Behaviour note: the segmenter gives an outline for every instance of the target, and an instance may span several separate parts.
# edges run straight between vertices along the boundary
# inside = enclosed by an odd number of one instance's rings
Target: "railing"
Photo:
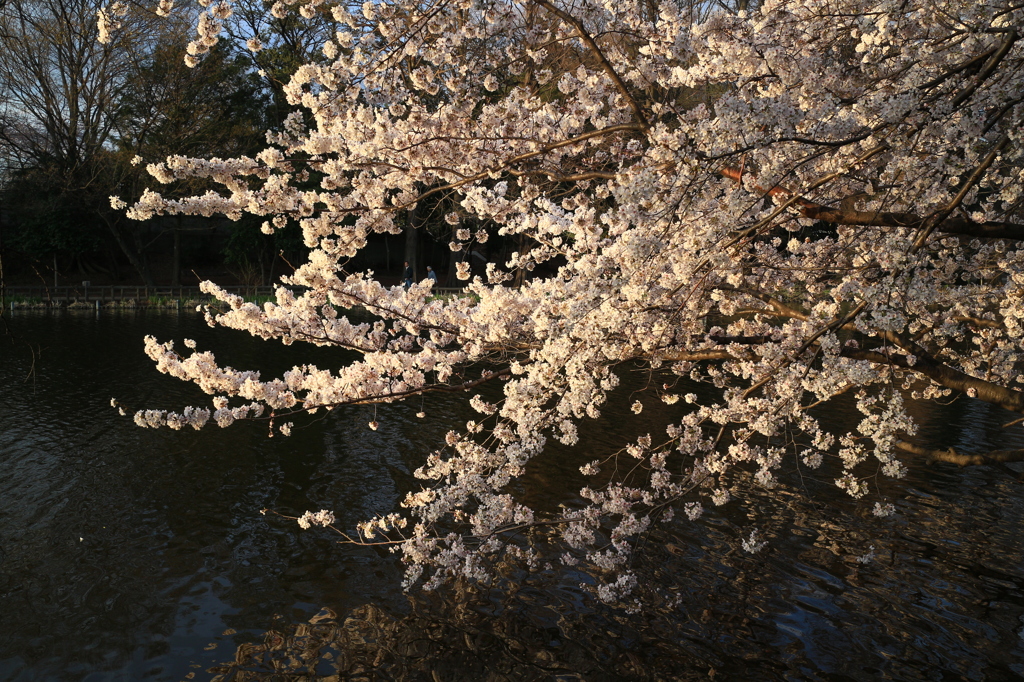
[[[198,286],[124,286],[120,285],[90,286],[79,285],[50,287],[39,285],[31,286],[5,286],[4,293],[8,299],[34,301],[51,304],[78,302],[88,303],[97,302],[139,301],[144,302],[154,299],[175,300],[179,301],[209,299],[209,295],[202,292]],[[232,294],[239,295],[246,299],[271,298],[275,297],[275,286],[225,286],[221,288]],[[455,294],[463,292],[463,288],[434,286],[433,291],[438,294]],[[302,287],[289,287],[298,294]]]
[[[39,285],[32,286],[9,286],[5,288],[6,297],[36,300],[55,303],[76,301],[85,302],[98,302],[136,300],[143,301],[155,298],[182,300],[209,298],[207,294],[202,293],[198,286],[124,286],[120,285],[94,286],[75,285],[50,287]],[[273,286],[236,286],[223,288],[230,292],[248,298],[274,296]]]

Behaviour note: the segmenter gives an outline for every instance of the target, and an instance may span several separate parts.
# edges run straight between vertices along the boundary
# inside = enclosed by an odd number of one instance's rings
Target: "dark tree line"
[[[220,264],[243,273],[262,269],[269,278],[276,255],[302,246],[287,229],[273,239],[260,234],[257,223],[164,218],[135,222],[111,207],[111,195],[130,202],[155,183],[146,171],[146,164],[171,155],[225,157],[257,152],[264,142],[264,131],[273,128],[285,115],[275,88],[300,61],[288,50],[305,49],[294,38],[260,55],[261,65],[236,41],[223,41],[193,69],[183,62],[190,23],[188,13],[159,18],[146,3],[130,4],[112,43],[99,44],[96,12],[104,3],[99,0],[13,0],[0,5],[0,241],[8,276],[38,273],[51,281],[57,276],[138,280],[152,285],[159,278],[179,284],[184,267]],[[205,189],[195,182],[160,188],[169,196],[191,194]],[[261,2],[252,2],[251,15],[266,9]]]
[[[183,62],[195,15],[180,9],[167,18],[156,15],[156,1],[129,2],[110,43],[99,43],[96,16],[106,0],[9,0],[0,4],[0,254],[7,283],[30,280],[63,283],[80,280],[179,284],[196,283],[189,271],[197,269],[254,284],[269,284],[306,255],[299,231],[293,224],[266,236],[253,216],[237,221],[166,216],[136,222],[111,206],[111,196],[131,203],[156,183],[145,167],[170,155],[226,158],[255,154],[266,145],[265,131],[279,128],[290,111],[282,88],[299,65],[322,59],[324,39],[337,29],[328,12],[306,22],[274,17],[265,0],[238,1],[224,38],[191,69]],[[441,283],[455,284],[455,262],[466,259],[482,274],[483,264],[518,246],[498,238],[472,249],[448,250],[455,233],[443,216],[454,207],[442,194],[408,211],[403,235],[374,236],[368,249],[352,267],[368,267],[383,277],[397,277],[405,260],[412,264],[416,279],[424,278],[429,264],[442,276]],[[188,196],[207,190],[199,180],[158,187],[164,196]],[[250,37],[258,36],[263,48],[253,54],[245,45]]]

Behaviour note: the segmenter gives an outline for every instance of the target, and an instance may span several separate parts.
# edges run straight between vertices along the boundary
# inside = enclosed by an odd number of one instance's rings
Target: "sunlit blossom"
[[[739,476],[766,488],[786,486],[789,471],[815,471],[867,507],[907,470],[903,453],[930,401],[958,396],[1020,411],[1024,356],[1023,139],[1024,44],[1005,28],[1024,25],[1024,9],[1002,1],[777,0],[740,14],[718,9],[696,16],[669,2],[656,17],[641,0],[564,4],[602,32],[600,55],[576,37],[578,28],[536,6],[552,36],[529,29],[519,2],[440,4],[425,17],[420,2],[398,1],[330,7],[340,27],[313,62],[299,66],[281,93],[294,110],[253,157],[199,159],[174,156],[146,168],[160,185],[198,179],[214,189],[183,199],[147,189],[126,211],[135,220],[164,215],[255,215],[267,234],[295,224],[309,253],[264,305],[249,303],[208,282],[202,288],[220,304],[206,312],[209,324],[244,330],[260,338],[351,349],[354,359],[328,366],[301,364],[276,377],[229,367],[208,351],[145,339],[145,351],[162,372],[194,383],[210,397],[206,405],[174,411],[140,410],[132,418],[142,427],[225,426],[269,412],[299,421],[298,412],[412,399],[426,404],[434,391],[465,398],[480,417],[448,433],[414,472],[425,488],[406,497],[401,509],[358,524],[362,539],[387,537],[408,567],[404,585],[433,588],[450,579],[486,580],[498,554],[537,568],[544,563],[516,540],[528,526],[546,530],[562,563],[594,570],[598,598],[623,603],[639,585],[629,568],[636,539],[677,510],[679,524],[744,495]],[[415,218],[441,234],[466,295],[437,299],[428,285],[392,286],[350,268],[380,236],[400,234]],[[620,432],[661,434],[606,443],[607,451],[577,453],[589,486],[567,492],[559,513],[535,511],[517,497],[532,459],[569,451],[610,408],[638,424]],[[185,60],[193,66],[216,44],[232,14],[227,2],[205,3]],[[815,417],[839,396],[856,411],[848,426],[826,426]],[[272,16],[305,21],[317,3],[274,2]],[[121,9],[113,5],[98,14],[101,38],[112,40]],[[754,531],[733,541],[750,553],[762,550],[769,540]],[[302,527],[334,523],[324,510],[299,517]],[[872,514],[890,517],[896,506],[876,501]],[[373,321],[345,316],[354,307],[372,311]],[[992,65],[983,78],[963,60]]]

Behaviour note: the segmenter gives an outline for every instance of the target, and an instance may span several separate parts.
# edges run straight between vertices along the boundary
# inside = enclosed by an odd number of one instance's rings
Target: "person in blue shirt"
[[[413,270],[408,261],[404,262],[404,285],[406,289],[410,288],[413,282]]]
[[[427,278],[432,281],[435,285],[438,283],[438,279],[436,273],[431,266],[427,266],[426,269],[427,274]]]

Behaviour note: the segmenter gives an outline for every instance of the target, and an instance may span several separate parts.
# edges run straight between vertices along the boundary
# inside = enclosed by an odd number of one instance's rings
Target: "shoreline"
[[[215,305],[218,300],[202,292],[199,287],[90,286],[40,287],[9,286],[0,290],[0,304],[5,310],[28,309],[170,309],[177,310],[205,305]],[[258,305],[276,300],[276,286],[223,286],[224,290]],[[466,293],[464,288],[444,287],[434,287],[434,296],[444,297]]]
[[[197,306],[213,304],[216,299],[200,300],[169,300],[153,301],[129,299],[117,301],[101,301],[97,300],[89,301],[30,301],[9,299],[5,304],[4,308],[8,311],[25,310],[78,310],[82,311],[101,310],[179,310],[190,309],[194,311]],[[263,301],[253,301],[259,303]]]

